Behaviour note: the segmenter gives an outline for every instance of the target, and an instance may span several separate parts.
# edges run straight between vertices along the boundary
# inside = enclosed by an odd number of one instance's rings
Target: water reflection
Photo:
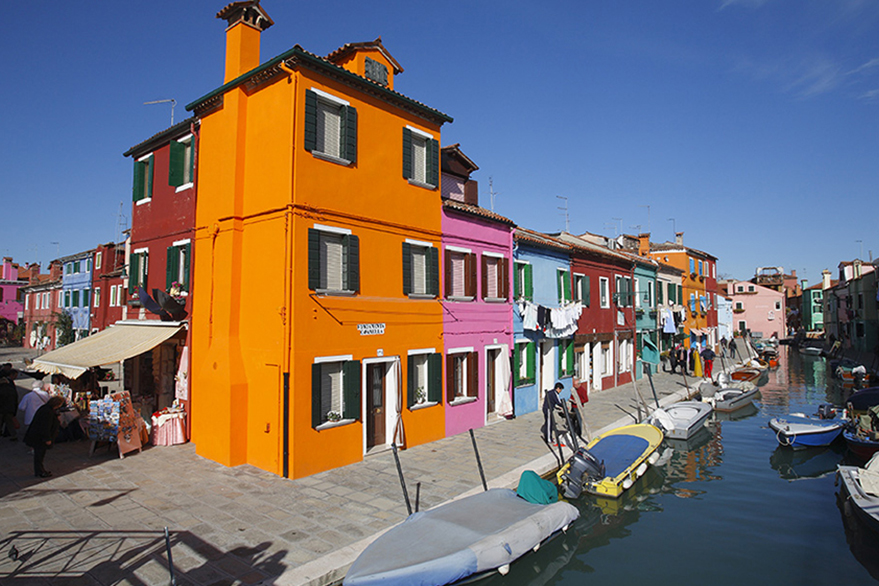
[[[851,511],[846,511],[847,507],[844,497],[844,492],[841,488],[836,497],[837,505],[839,509],[843,524],[847,543],[851,552],[855,558],[869,573],[875,580],[879,581],[879,557],[877,553],[879,549],[879,536]]]
[[[820,478],[835,472],[845,450],[845,444],[837,441],[835,446],[820,448],[811,448],[800,450],[794,450],[787,447],[778,446],[770,457],[770,466],[777,471],[782,479],[792,481],[796,480]]]
[[[759,413],[759,409],[756,404],[753,402],[741,408],[731,412],[725,412],[715,411],[713,416],[716,422],[729,421],[740,421],[754,416]],[[761,387],[760,394],[762,395],[764,391],[764,387]]]

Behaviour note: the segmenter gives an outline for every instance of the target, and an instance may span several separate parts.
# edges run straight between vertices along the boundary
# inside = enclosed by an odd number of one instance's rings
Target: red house
[[[28,285],[22,288],[24,300],[24,319],[26,326],[23,341],[24,348],[48,351],[55,349],[57,341],[55,325],[56,313],[62,311],[61,297],[62,279],[62,264],[57,261],[50,261],[48,274],[40,274],[40,268],[39,264],[33,264],[28,267]]]
[[[100,331],[122,319],[127,296],[124,283],[125,271],[125,245],[110,242],[96,247],[93,258],[92,304],[90,320],[92,332]]]

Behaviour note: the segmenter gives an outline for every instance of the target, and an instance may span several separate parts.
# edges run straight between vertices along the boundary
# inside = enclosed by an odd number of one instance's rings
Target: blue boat
[[[805,417],[797,417],[793,419],[774,418],[769,421],[769,427],[775,431],[778,443],[782,446],[788,446],[794,449],[828,446],[839,437],[845,427],[845,423],[841,421],[827,421],[815,420]]]

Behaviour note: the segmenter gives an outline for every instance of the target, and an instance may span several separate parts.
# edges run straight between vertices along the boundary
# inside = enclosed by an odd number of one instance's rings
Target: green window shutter
[[[344,362],[343,369],[343,419],[361,420],[361,408],[360,361],[354,360]]]
[[[427,267],[428,271],[428,279],[429,293],[435,296],[439,296],[439,250],[435,247],[431,247],[428,256],[428,263]]]
[[[344,239],[345,249],[347,253],[347,258],[348,262],[347,269],[347,284],[346,288],[348,291],[359,292],[359,237],[355,235],[347,235]]]
[[[679,305],[683,305],[683,290],[682,285],[677,285],[677,291],[678,303]]]
[[[526,360],[526,370],[527,382],[532,385],[536,380],[535,376],[536,364],[536,343],[532,341],[527,343],[524,359]]]
[[[184,290],[189,291],[190,287],[191,253],[192,249],[191,242],[182,246],[181,250],[184,255],[184,263],[183,270],[184,274],[179,276],[179,278]]]
[[[562,275],[563,283],[563,291],[564,297],[563,301],[568,302],[572,300],[571,283],[570,274],[568,271],[564,271]]]
[[[557,299],[558,299],[560,303],[563,302],[564,297],[563,280],[562,271],[557,269],[556,274],[557,295]]]
[[[323,416],[325,412],[321,404],[321,364],[312,364],[312,427],[315,428],[322,424]]]
[[[572,374],[574,371],[574,347],[573,340],[568,340],[565,352],[565,370],[566,374]]]
[[[439,353],[433,353],[428,358],[428,402],[441,403],[442,385],[442,355]]]
[[[657,301],[657,305],[661,305],[663,302],[663,290],[662,283],[658,282],[656,287],[655,287],[657,296],[656,303]]]
[[[344,108],[342,119],[344,123],[343,135],[344,145],[344,149],[343,158],[355,164],[357,157],[357,113],[356,108],[348,106]]]
[[[175,140],[172,140],[169,145],[169,164],[168,185],[178,187],[184,183],[184,170],[186,145]]]
[[[513,354],[513,382],[514,386],[519,386],[522,380],[520,377],[520,372],[523,348],[522,344],[515,344]]]
[[[320,288],[320,231],[311,227],[308,231],[308,287],[312,290],[316,290]]]
[[[529,300],[533,300],[533,290],[532,271],[532,267],[529,263],[524,266],[524,290],[525,288],[524,295],[525,299]]]
[[[180,251],[178,247],[174,246],[167,247],[166,266],[166,291],[169,289],[174,281],[178,281],[179,261],[179,257]]]
[[[317,126],[317,96],[312,90],[306,90],[305,94],[304,149],[310,152],[316,148]]]
[[[557,341],[557,351],[556,355],[557,359],[557,372],[559,377],[564,376],[564,355],[565,341],[561,339]]]
[[[405,241],[402,245],[402,259],[403,281],[403,294],[408,295],[412,293],[412,273],[411,266],[412,262],[411,253],[411,245]]]
[[[140,269],[140,253],[131,254],[130,260],[129,275],[129,292],[132,294],[137,291],[139,285]]]
[[[412,132],[407,128],[403,128],[403,156],[402,160],[403,174],[404,179],[410,179],[413,177],[412,166]]]
[[[514,263],[514,279],[513,283],[514,297],[514,301],[520,297],[520,272],[523,271],[522,266],[518,263]]]
[[[439,185],[439,150],[438,141],[434,139],[428,140],[428,156],[426,177],[429,184],[438,187]]]
[[[583,279],[583,303],[585,307],[590,307],[591,291],[591,283],[589,275],[585,275]]]
[[[154,165],[154,157],[151,155],[148,160],[147,175],[147,185],[146,198],[152,198],[153,194],[153,187]]]
[[[410,410],[416,402],[415,393],[416,395],[415,366],[415,356],[409,355],[407,358],[407,406]]]
[[[195,150],[196,140],[194,135],[189,142],[190,153],[189,164],[189,177],[191,182],[195,183],[195,175],[194,171],[195,161]]]
[[[76,289],[72,291],[72,297],[71,306],[74,307],[79,307],[80,305],[80,290]]]
[[[135,203],[144,197],[144,183],[147,167],[147,163],[142,161],[134,161],[134,172],[132,197]]]

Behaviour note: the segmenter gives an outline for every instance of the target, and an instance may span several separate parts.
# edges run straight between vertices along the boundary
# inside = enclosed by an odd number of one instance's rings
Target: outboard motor
[[[837,411],[833,405],[825,403],[819,405],[818,408],[817,414],[820,419],[834,419],[837,413]]]
[[[569,466],[563,477],[564,498],[573,499],[578,498],[582,492],[584,483],[590,480],[602,480],[605,476],[605,467],[604,463],[597,460],[585,447],[581,447],[574,454],[569,461]]]

